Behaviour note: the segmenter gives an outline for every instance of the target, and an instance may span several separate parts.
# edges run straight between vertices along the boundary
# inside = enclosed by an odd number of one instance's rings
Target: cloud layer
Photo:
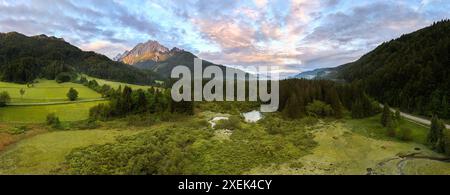
[[[445,0],[369,0],[365,1],[339,0],[255,0],[251,1],[229,0],[153,0],[149,1],[139,0],[122,1],[116,0],[107,1],[89,0],[35,0],[31,1],[21,0],[0,0],[0,32],[17,31],[28,35],[45,34],[61,37],[85,50],[92,50],[112,57],[137,44],[152,39],[156,40],[169,47],[177,46],[193,52],[201,57],[214,62],[233,66],[264,65],[278,65],[282,73],[288,75],[315,68],[335,66],[355,60],[381,43],[426,26],[434,21],[450,17],[450,2]]]

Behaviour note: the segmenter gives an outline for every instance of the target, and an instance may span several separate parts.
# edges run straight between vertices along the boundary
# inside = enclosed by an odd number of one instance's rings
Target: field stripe
[[[91,102],[102,101],[107,100],[107,98],[99,98],[95,99],[89,99],[74,101],[67,101],[55,102],[51,102],[33,103],[10,103],[6,105],[8,106],[34,106],[49,105],[53,105],[70,104],[83,103],[87,102]]]

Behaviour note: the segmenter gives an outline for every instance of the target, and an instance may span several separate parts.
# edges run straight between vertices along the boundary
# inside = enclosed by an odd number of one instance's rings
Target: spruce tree
[[[141,89],[140,88],[137,92],[138,94],[137,105],[136,103],[135,107],[138,112],[142,112],[146,111],[148,103],[148,101],[144,91]]]
[[[132,89],[130,87],[126,86],[125,86],[123,90],[122,95],[121,102],[122,100],[122,107],[121,111],[124,112],[121,114],[124,114],[129,113],[132,109],[133,104],[132,97]]]
[[[384,126],[382,127],[387,127],[391,125],[393,125],[393,120],[389,105],[388,104],[384,104],[386,105],[384,106],[381,118],[381,124]]]
[[[351,113],[352,111],[351,115],[352,113],[352,118],[363,118],[364,116],[363,112],[363,107],[361,101],[358,99],[352,104]]]
[[[71,101],[75,101],[78,97],[78,93],[74,88],[70,88],[67,94],[68,99]]]
[[[299,102],[297,99],[296,93],[292,93],[292,94],[288,99],[286,105],[284,109],[284,115],[290,118],[296,118],[300,117]]]
[[[445,143],[444,133],[445,127],[444,123],[435,115],[434,114],[431,121],[431,125],[429,133],[427,137],[427,141],[430,146],[435,150],[439,152],[443,152],[444,151]]]
[[[401,115],[399,110],[397,109],[395,113],[395,119],[398,123],[401,119]]]

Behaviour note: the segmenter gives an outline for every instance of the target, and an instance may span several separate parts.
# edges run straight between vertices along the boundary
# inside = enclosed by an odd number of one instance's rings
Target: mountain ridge
[[[168,48],[162,45],[158,42],[154,40],[149,40],[148,42],[142,43],[137,44],[133,49],[128,52],[126,51],[118,57],[118,61],[122,62],[131,66],[146,70],[150,70],[159,74],[166,78],[170,78],[171,70],[178,65],[183,65],[187,66],[191,70],[193,70],[194,64],[194,59],[199,57],[188,51],[175,47],[169,50]],[[203,67],[216,66],[220,68],[225,72],[226,66],[217,64],[204,60],[202,60]],[[240,71],[246,73],[241,70],[237,70]]]
[[[0,80],[11,82],[25,83],[30,82],[39,77],[54,79],[59,73],[66,72],[77,72],[104,79],[124,82],[136,84],[150,84],[156,79],[161,77],[150,71],[141,70],[122,63],[113,61],[104,55],[89,51],[84,51],[60,38],[44,35],[29,36],[16,32],[0,33]]]

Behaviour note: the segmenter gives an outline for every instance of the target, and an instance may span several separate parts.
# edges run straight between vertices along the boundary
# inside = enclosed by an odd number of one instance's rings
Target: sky
[[[0,0],[0,32],[9,32],[14,31],[28,35],[36,35],[43,34],[59,37],[84,50],[97,52],[112,58],[118,54],[131,49],[138,43],[155,40],[169,48],[178,47],[191,52],[204,59],[215,63],[246,68],[252,66],[277,66],[282,76],[294,75],[301,72],[324,67],[332,67],[356,60],[382,43],[430,25],[435,21],[450,18],[450,1],[446,0]]]

